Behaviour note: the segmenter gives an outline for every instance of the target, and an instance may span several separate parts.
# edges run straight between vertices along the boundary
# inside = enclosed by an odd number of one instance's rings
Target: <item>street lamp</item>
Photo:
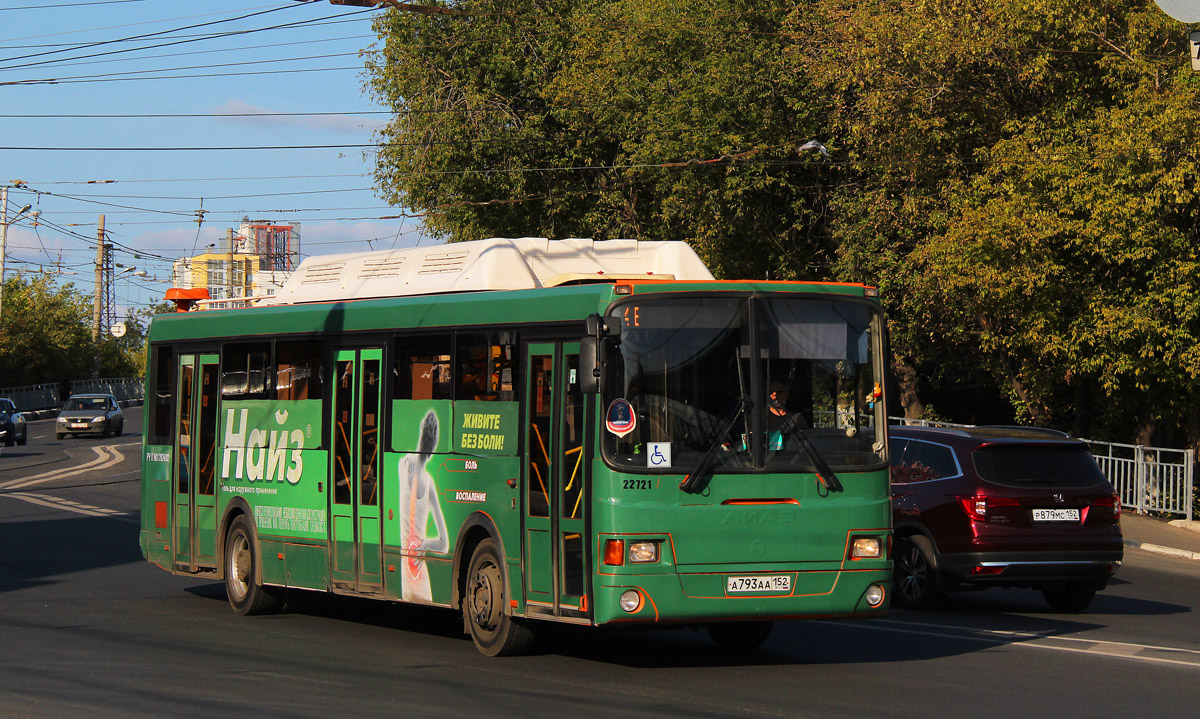
[[[29,204],[24,205],[10,220],[7,213],[8,193],[8,187],[0,188],[0,317],[2,317],[2,307],[6,250],[8,227],[19,219],[33,207]]]

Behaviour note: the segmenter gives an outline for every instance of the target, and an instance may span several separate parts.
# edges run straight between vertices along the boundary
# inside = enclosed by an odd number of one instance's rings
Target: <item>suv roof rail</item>
[[[1014,425],[978,425],[979,428],[986,429],[1020,430],[1032,433],[1044,434],[1066,438],[1070,437],[1069,433],[1056,429],[1032,426]]]

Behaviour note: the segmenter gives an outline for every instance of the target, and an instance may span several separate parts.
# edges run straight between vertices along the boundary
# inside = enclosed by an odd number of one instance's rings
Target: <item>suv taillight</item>
[[[1005,497],[977,495],[958,498],[964,512],[974,521],[986,522],[991,510],[1002,507],[1017,507],[1021,505],[1016,499]]]
[[[1115,494],[1098,499],[1093,502],[1093,506],[1111,508],[1113,512],[1114,521],[1120,521],[1122,506],[1119,495]]]

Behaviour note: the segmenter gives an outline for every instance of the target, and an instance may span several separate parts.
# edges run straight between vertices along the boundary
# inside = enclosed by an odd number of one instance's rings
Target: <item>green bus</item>
[[[719,645],[745,649],[763,643],[776,619],[882,616],[889,605],[891,524],[887,456],[884,436],[884,322],[874,287],[853,284],[715,280],[686,243],[519,238],[307,258],[273,297],[195,303],[196,291],[174,291],[182,311],[154,317],[149,333],[139,544],[146,559],[172,573],[223,579],[232,608],[241,615],[277,611],[293,591],[308,590],[457,609],[479,650],[490,656],[524,652],[544,621],[594,626],[704,627]]]

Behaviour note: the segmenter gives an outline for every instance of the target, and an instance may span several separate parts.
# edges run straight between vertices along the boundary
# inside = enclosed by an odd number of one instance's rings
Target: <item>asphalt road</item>
[[[1083,615],[1054,614],[1033,591],[1005,590],[958,596],[938,612],[895,611],[883,620],[856,623],[819,621],[782,623],[762,651],[738,655],[716,649],[701,632],[557,631],[530,657],[490,659],[478,654],[452,613],[356,600],[313,597],[281,615],[241,618],[229,610],[221,583],[169,575],[142,560],[137,544],[139,409],[128,411],[126,438],[54,440],[51,422],[33,422],[29,445],[6,449],[0,457],[0,717],[461,717],[466,716],[581,717],[977,717],[1194,716],[1200,703],[1200,563],[1130,549],[1117,579]]]

